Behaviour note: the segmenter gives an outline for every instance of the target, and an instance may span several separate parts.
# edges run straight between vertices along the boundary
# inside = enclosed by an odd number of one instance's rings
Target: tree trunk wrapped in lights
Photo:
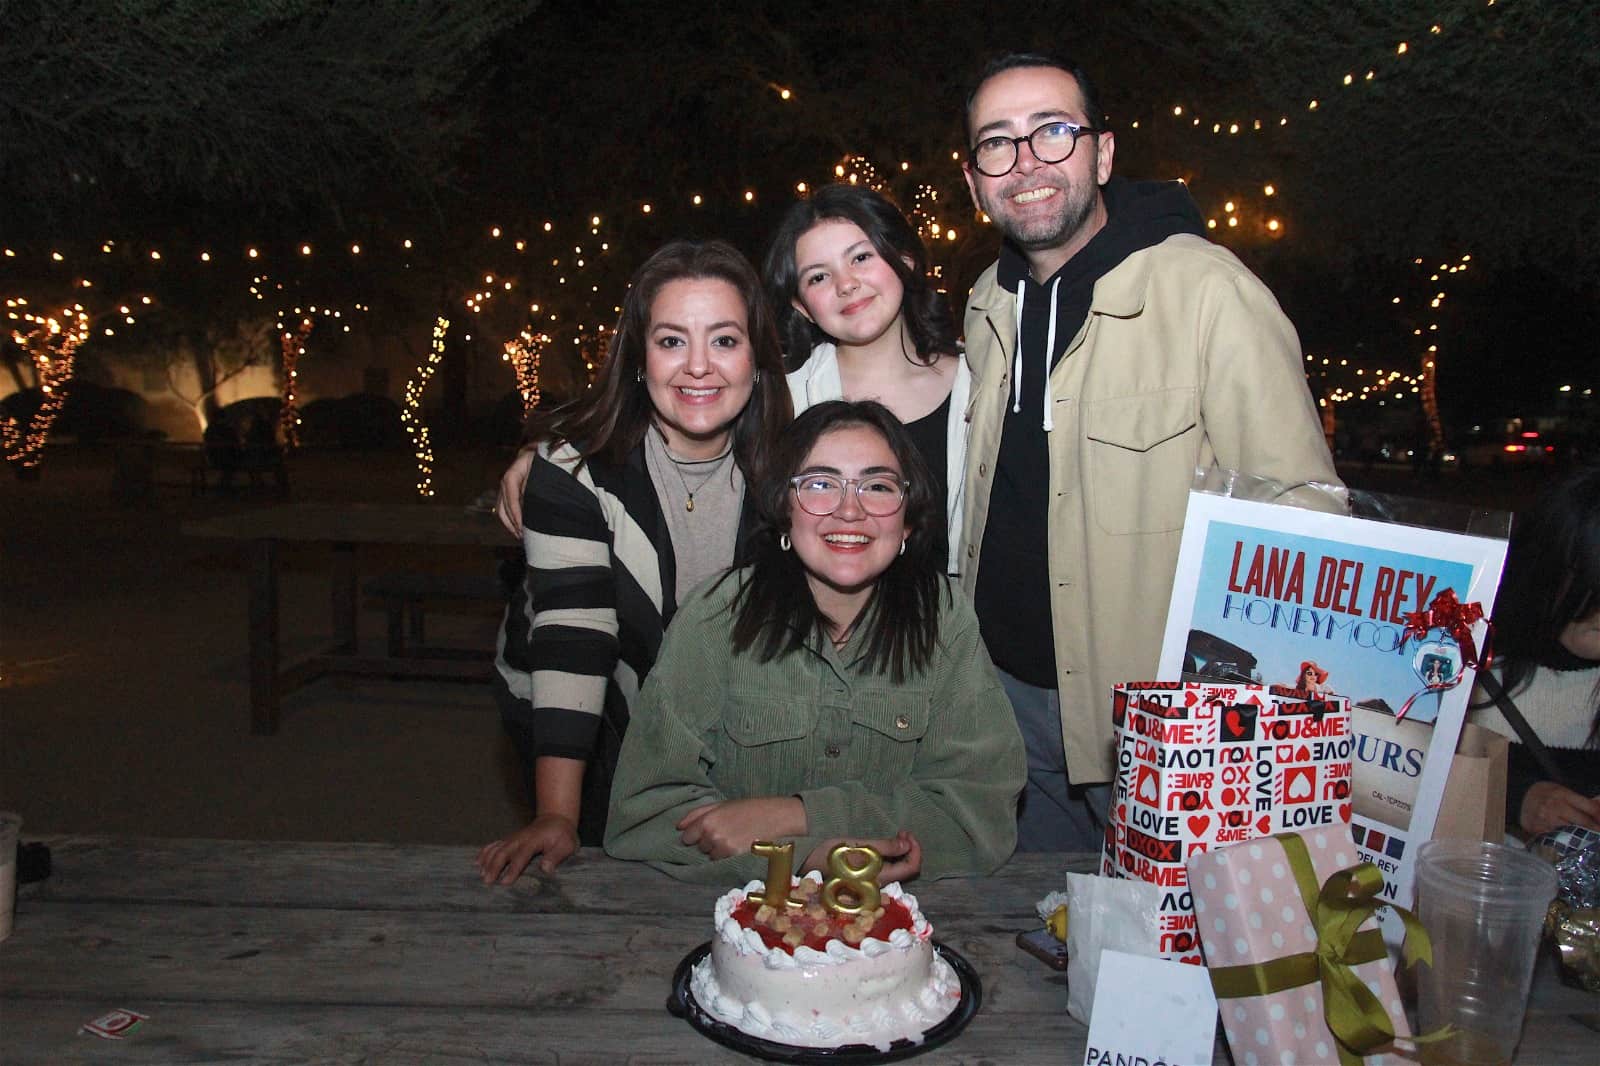
[[[283,366],[282,400],[279,416],[280,430],[284,448],[289,452],[298,448],[300,419],[297,403],[298,358],[305,353],[305,344],[314,327],[314,321],[305,316],[293,332],[285,330],[280,335]]]
[[[529,329],[523,329],[517,337],[505,343],[502,359],[513,364],[524,415],[531,414],[541,401],[539,380],[540,365],[545,348],[551,339],[546,334],[535,334]]]
[[[35,471],[42,461],[44,445],[65,401],[68,387],[73,375],[75,353],[88,336],[88,315],[80,310],[62,312],[67,320],[65,324],[52,317],[40,318],[28,316],[38,324],[29,332],[13,331],[12,340],[27,352],[42,397],[40,405],[23,425],[9,415],[0,420],[0,444],[7,462],[15,464],[20,477],[24,471]]]
[[[419,496],[430,498],[435,494],[432,479],[434,457],[432,452],[429,429],[422,419],[421,397],[426,387],[442,360],[445,348],[445,340],[450,324],[449,320],[441,316],[436,319],[429,353],[423,365],[418,367],[415,376],[406,383],[401,418],[411,439],[418,469],[418,480],[416,486]]]

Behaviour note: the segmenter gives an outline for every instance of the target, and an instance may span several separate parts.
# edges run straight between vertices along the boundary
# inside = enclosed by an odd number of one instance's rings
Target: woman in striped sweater
[[[502,719],[529,772],[535,821],[480,850],[476,864],[485,883],[512,883],[536,855],[548,873],[583,843],[601,843],[612,774],[631,707],[677,605],[696,584],[732,565],[746,515],[745,490],[792,416],[775,323],[753,268],[733,247],[721,242],[674,241],[653,254],[633,276],[599,381],[581,400],[530,420],[524,440],[535,446],[520,509],[526,573],[511,599],[499,639],[497,670]]]

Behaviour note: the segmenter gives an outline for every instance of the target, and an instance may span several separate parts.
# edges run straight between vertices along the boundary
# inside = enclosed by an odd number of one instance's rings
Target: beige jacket
[[[1306,382],[1297,334],[1268,289],[1227,250],[1195,235],[1180,234],[1134,253],[1097,281],[1086,321],[1050,374],[1049,571],[1056,662],[1068,773],[1075,784],[1112,779],[1111,686],[1121,680],[1154,680],[1190,487],[1197,469],[1220,467],[1274,479],[1292,495],[1308,482],[1339,483]],[[965,320],[967,357],[973,375],[961,573],[968,593],[975,591],[996,456],[1011,388],[1016,326],[1015,296],[998,285],[993,265],[973,287]]]

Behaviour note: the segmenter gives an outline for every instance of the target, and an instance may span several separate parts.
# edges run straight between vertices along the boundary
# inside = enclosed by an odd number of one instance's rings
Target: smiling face
[[[893,563],[907,534],[904,508],[889,516],[871,516],[862,509],[853,486],[832,515],[816,516],[803,510],[791,492],[789,511],[791,544],[805,569],[812,594],[822,612],[839,624],[848,624],[866,601],[880,575]],[[795,474],[826,472],[842,478],[863,479],[880,473],[903,479],[902,467],[885,438],[875,429],[859,425],[846,425],[820,436]]]
[[[1115,144],[1111,133],[1081,135],[1070,157],[1054,165],[1039,162],[1026,142],[1018,145],[1018,159],[1013,171],[998,178],[982,175],[968,162],[962,165],[974,203],[1027,255],[1037,281],[1050,276],[1104,226],[1107,217],[1099,186],[1109,180]],[[1020,67],[1001,72],[980,85],[968,114],[969,147],[991,136],[1024,137],[1053,120],[1094,127],[1099,117],[1087,115],[1081,91],[1073,75],[1052,67]]]
[[[840,219],[825,219],[812,226],[795,243],[797,291],[792,302],[797,310],[838,343],[845,346],[865,346],[899,329],[903,321],[901,306],[905,290],[891,263],[883,257],[859,225]]]
[[[683,278],[663,284],[651,305],[645,357],[644,379],[653,409],[653,418],[672,452],[684,458],[708,458],[720,454],[727,446],[732,424],[751,398],[754,370],[746,307],[734,285],[716,278]]]

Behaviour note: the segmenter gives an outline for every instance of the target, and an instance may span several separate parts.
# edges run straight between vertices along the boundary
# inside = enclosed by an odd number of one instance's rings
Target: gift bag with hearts
[[[1184,865],[1193,854],[1286,831],[1335,827],[1348,835],[1351,811],[1352,721],[1346,698],[1280,686],[1187,682],[1141,682],[1117,685],[1113,694],[1116,774],[1102,862],[1103,875],[1144,880],[1163,888],[1158,950],[1163,957],[1201,965],[1202,961]]]

